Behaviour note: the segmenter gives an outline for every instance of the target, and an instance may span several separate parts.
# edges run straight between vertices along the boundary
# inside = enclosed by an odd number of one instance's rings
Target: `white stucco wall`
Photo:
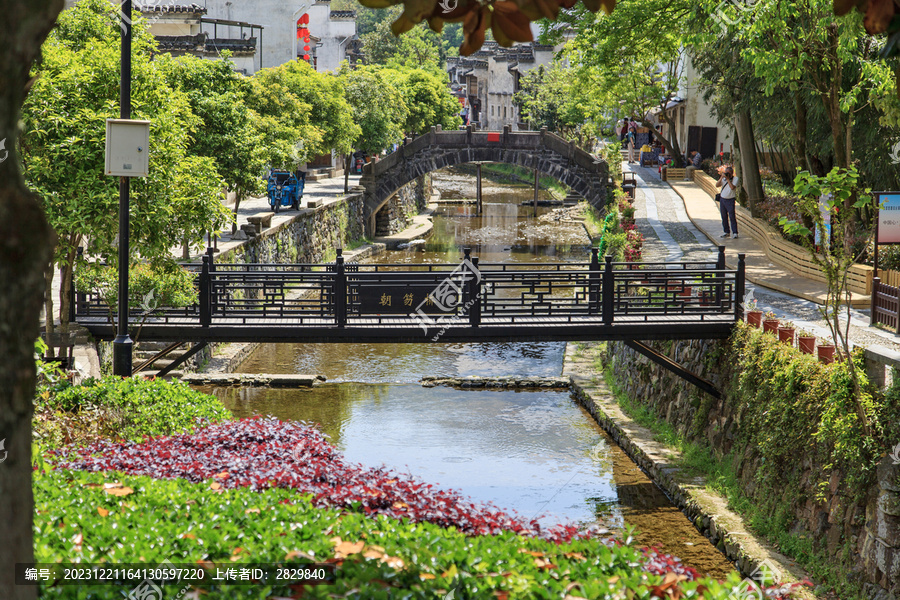
[[[262,68],[278,66],[296,58],[296,22],[299,17],[310,5],[309,0],[205,0],[208,18],[248,22],[264,27],[262,35]],[[239,28],[218,26],[219,36],[239,38]]]

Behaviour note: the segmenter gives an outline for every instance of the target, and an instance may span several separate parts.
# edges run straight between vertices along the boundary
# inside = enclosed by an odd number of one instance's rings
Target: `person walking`
[[[684,181],[692,181],[692,171],[699,169],[702,162],[702,158],[699,152],[695,150],[693,150],[690,155],[691,157],[690,164],[687,165],[685,171],[685,176]]]
[[[722,188],[719,195],[720,201],[720,211],[724,233],[720,237],[738,239],[738,230],[736,216],[736,188],[738,184],[738,179],[735,175],[732,167],[728,166],[716,184]]]
[[[630,124],[628,131],[626,135],[626,141],[628,152],[628,164],[634,164],[634,157],[636,138],[636,126],[633,120]]]

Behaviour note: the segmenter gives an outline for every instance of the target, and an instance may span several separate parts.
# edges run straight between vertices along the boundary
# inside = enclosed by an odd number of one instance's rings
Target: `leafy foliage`
[[[457,598],[508,598],[512,600],[543,597],[598,598],[702,597],[712,600],[725,600],[739,582],[736,573],[725,583],[675,574],[683,569],[676,559],[626,545],[579,539],[560,544],[507,532],[489,536],[468,536],[457,530],[426,523],[411,523],[382,516],[369,518],[360,512],[316,507],[294,490],[275,488],[257,494],[245,488],[229,489],[218,484],[229,477],[200,485],[178,480],[161,480],[117,474],[56,470],[36,473],[35,497],[36,561],[49,562],[77,559],[87,562],[129,563],[139,559],[155,565],[169,559],[174,563],[214,562],[221,567],[238,567],[251,562],[298,564],[325,560],[338,567],[334,584],[302,587],[303,598],[347,597],[433,599],[454,591]],[[202,587],[214,597],[249,598],[296,595],[298,588],[262,586],[219,586],[211,584]],[[110,588],[59,586],[41,589],[42,598],[85,598],[92,593],[106,594]],[[166,597],[176,595],[183,586],[164,586]]]
[[[741,440],[756,449],[763,459],[757,470],[757,479],[766,486],[762,490],[783,490],[788,496],[787,501],[798,501],[802,492],[798,485],[804,467],[795,460],[798,455],[809,455],[814,463],[839,470],[845,475],[849,494],[864,494],[875,475],[875,469],[885,450],[893,447],[898,406],[894,397],[872,394],[862,369],[860,392],[855,391],[850,362],[840,362],[824,365],[812,356],[778,342],[776,338],[752,327],[740,325],[732,336],[732,354],[739,359],[730,372],[734,386],[728,397],[742,406]],[[870,430],[857,411],[858,404],[863,406]],[[861,356],[857,353],[853,358],[855,368],[860,371]],[[818,474],[824,481],[831,475],[830,470]]]
[[[440,125],[447,130],[457,129],[463,122],[459,116],[460,104],[449,92],[448,85],[449,80],[446,73],[436,74],[426,69],[395,66],[382,72],[387,83],[399,91],[405,102],[408,109],[406,120],[402,125],[404,132],[413,135],[425,133],[430,127]]]
[[[221,405],[215,397],[196,391],[180,381],[146,380],[138,377],[132,378],[107,377],[101,380],[89,379],[81,385],[72,385],[63,379],[39,389],[35,402],[35,436],[45,446],[57,446],[63,443],[90,443],[101,437],[123,440],[138,440],[148,437],[174,434],[192,430],[200,422],[216,422],[231,418],[231,413]]]
[[[133,307],[143,307],[148,311],[158,306],[171,307],[181,307],[190,306],[197,303],[198,293],[195,275],[183,268],[177,265],[166,268],[158,268],[145,264],[137,264],[129,270],[129,305]],[[110,266],[90,262],[76,272],[75,289],[84,292],[99,292],[107,306],[116,307],[118,294],[118,271]]]
[[[218,171],[230,189],[236,191],[241,197],[263,191],[262,175],[266,164],[265,147],[262,134],[254,125],[254,116],[244,101],[250,89],[249,80],[233,71],[233,65],[226,55],[223,60],[206,60],[187,55],[176,58],[166,55],[156,58],[169,84],[186,95],[194,114],[203,121],[195,131],[189,146],[190,153],[214,159]]]
[[[86,253],[103,258],[116,265],[118,186],[116,178],[102,176],[105,163],[105,119],[118,116],[119,29],[113,16],[113,6],[102,0],[85,0],[61,15],[59,27],[51,34],[43,48],[43,60],[33,74],[39,76],[23,108],[24,132],[21,143],[27,184],[42,197],[46,215],[58,235],[55,262],[64,269],[63,296],[70,287],[76,248],[84,244]],[[133,100],[134,118],[151,120],[150,176],[132,180],[130,206],[133,255],[158,264],[172,264],[170,249],[185,242],[200,244],[205,231],[219,231],[231,217],[220,201],[223,186],[214,159],[191,154],[189,133],[200,124],[185,94],[169,86],[152,57],[155,42],[138,19],[133,52]],[[67,323],[68,311],[61,306],[60,317]]]
[[[369,154],[379,152],[403,139],[404,129],[409,112],[402,94],[394,86],[385,86],[382,68],[361,66],[354,69],[342,68],[340,74],[347,100],[352,108],[354,118],[360,129],[360,134],[353,142],[353,147]]]
[[[361,0],[361,4],[370,8],[385,8],[402,4],[404,9],[393,23],[391,29],[395,36],[408,32],[421,22],[427,21],[432,30],[441,33],[445,23],[462,22],[464,40],[459,49],[460,54],[467,56],[477,51],[482,46],[488,29],[501,46],[510,47],[515,42],[529,42],[534,40],[529,23],[545,18],[556,20],[561,8],[573,8],[578,0],[551,0],[547,1],[527,0],[517,3],[506,0],[484,3],[473,0],[460,0],[456,5],[439,4],[437,0]],[[616,4],[615,0],[582,0],[588,10],[595,12],[601,8],[610,13]]]

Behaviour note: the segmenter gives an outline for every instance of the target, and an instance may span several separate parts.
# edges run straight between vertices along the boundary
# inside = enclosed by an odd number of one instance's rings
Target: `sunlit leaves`
[[[489,28],[497,42],[503,46],[510,46],[515,42],[524,42],[533,40],[529,23],[542,18],[556,18],[561,8],[572,8],[578,0],[498,0],[483,2],[476,0],[460,0],[457,4],[439,3],[435,0],[359,0],[362,5],[372,8],[382,8],[403,3],[404,10],[391,27],[396,36],[412,29],[417,24],[427,20],[433,31],[440,31],[444,22],[463,22],[464,41],[460,48],[460,55],[470,55],[480,49],[485,40],[485,33]],[[600,10],[611,12],[615,6],[615,0],[586,0],[583,5],[592,12]]]

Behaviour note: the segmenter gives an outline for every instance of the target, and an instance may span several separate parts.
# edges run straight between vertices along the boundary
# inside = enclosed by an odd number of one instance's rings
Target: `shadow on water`
[[[423,375],[452,376],[555,376],[561,374],[565,345],[561,343],[510,343],[466,344],[272,344],[260,346],[240,370],[251,373],[304,373],[325,375],[330,382],[305,391],[255,388],[212,390],[237,417],[264,415],[317,423],[349,461],[406,472],[441,487],[455,489],[478,502],[489,502],[526,518],[539,517],[546,526],[562,522],[592,523],[599,519],[610,529],[621,529],[626,523],[637,528],[641,545],[657,545],[704,573],[722,578],[734,567],[706,539],[565,391],[460,390],[440,387],[424,389],[418,382]],[[458,262],[466,245],[484,262],[538,262],[587,261],[590,244],[579,224],[544,223],[529,217],[518,204],[531,189],[492,190],[483,217],[474,216],[474,206],[447,206],[434,218],[435,232],[426,242],[401,252],[391,252],[377,258],[381,264]]]

